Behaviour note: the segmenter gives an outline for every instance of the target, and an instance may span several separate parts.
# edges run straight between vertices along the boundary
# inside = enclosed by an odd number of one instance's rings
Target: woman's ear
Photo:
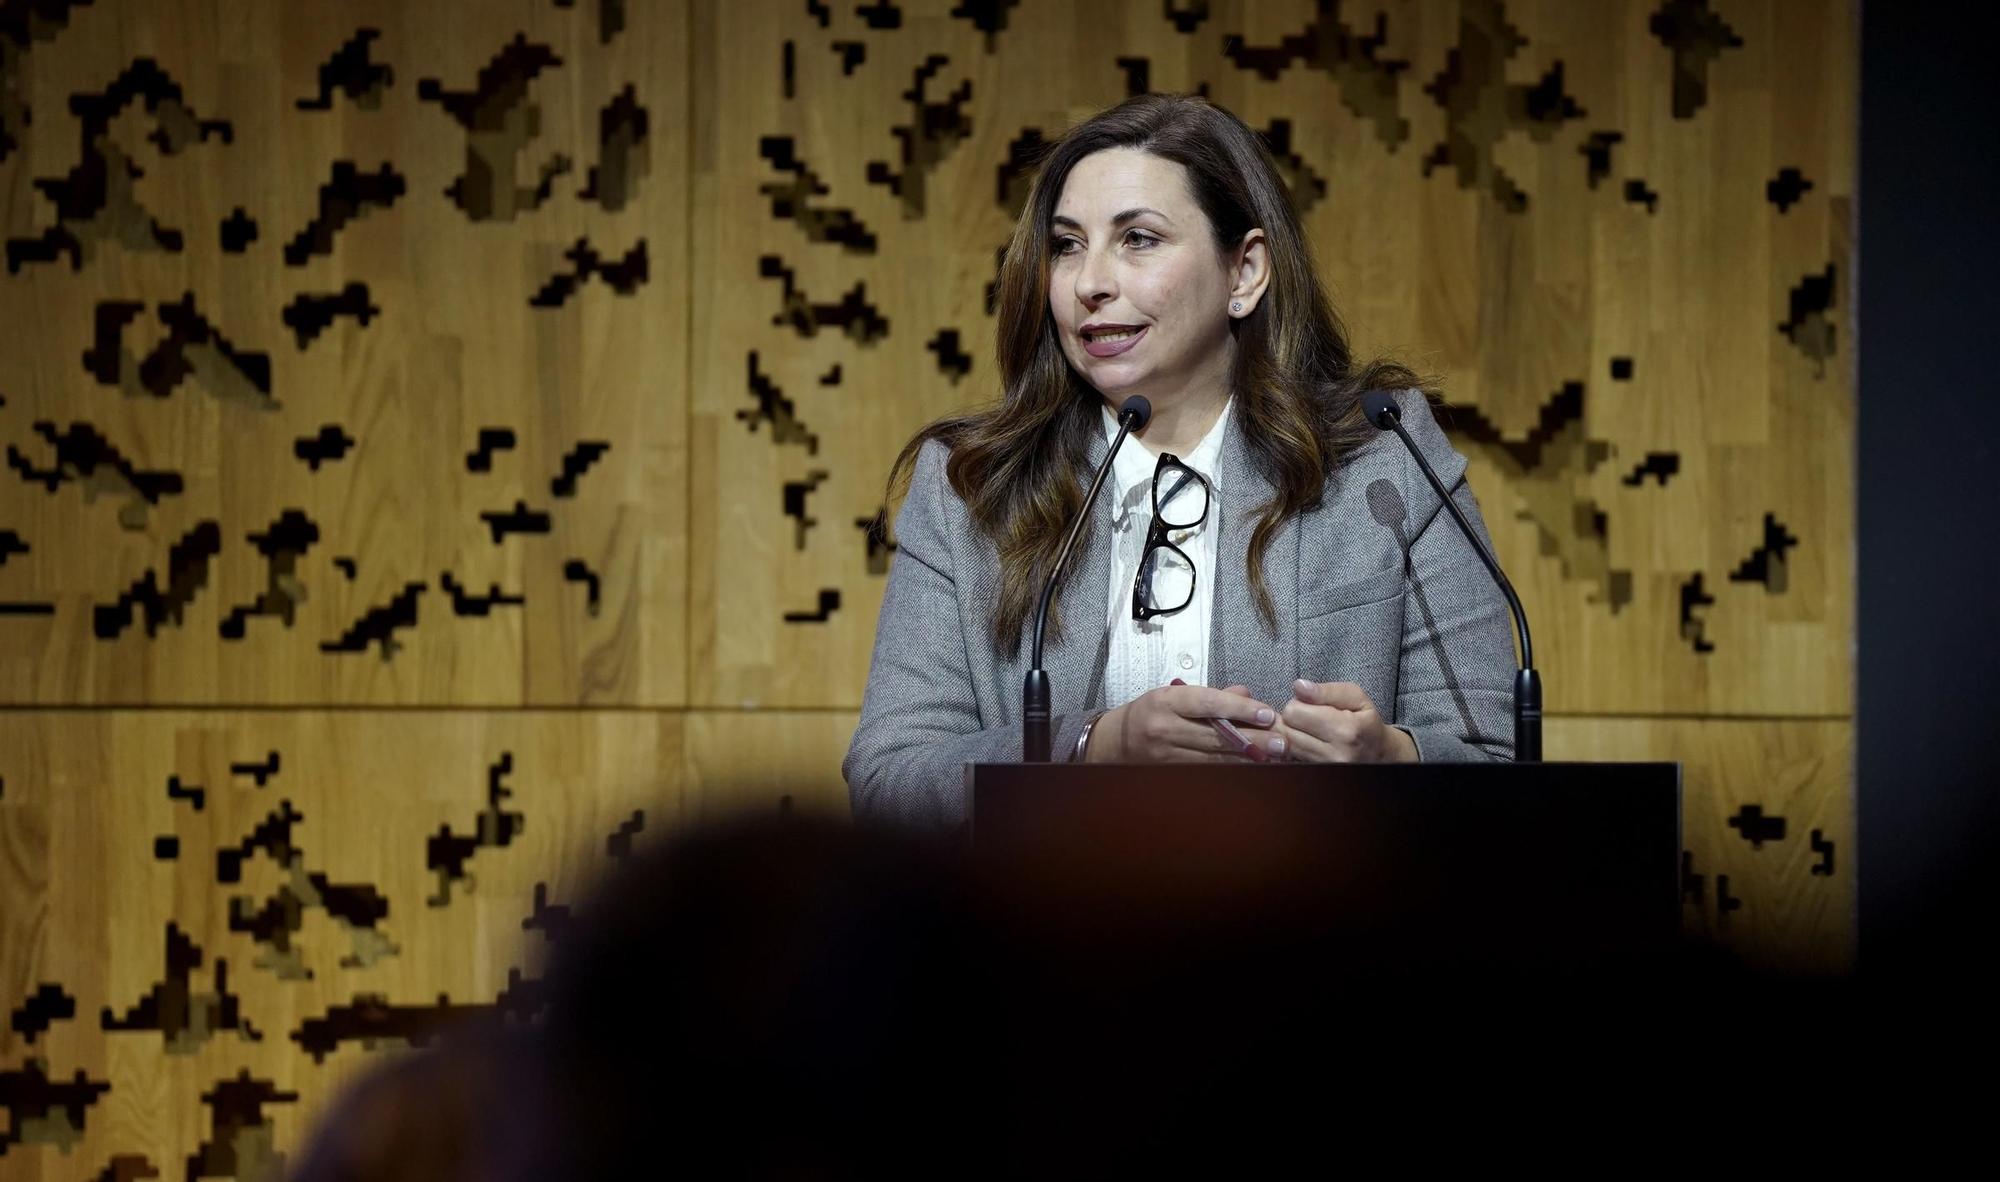
[[[1229,315],[1238,319],[1246,317],[1254,311],[1268,287],[1270,276],[1268,242],[1262,228],[1254,228],[1247,232],[1234,253],[1231,267],[1233,284],[1229,297]]]

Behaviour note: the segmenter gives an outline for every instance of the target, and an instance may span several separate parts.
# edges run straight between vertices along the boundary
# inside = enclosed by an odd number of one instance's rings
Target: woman
[[[996,406],[926,425],[898,456],[890,487],[908,483],[861,719],[843,767],[857,816],[946,828],[965,819],[962,763],[1021,759],[1019,704],[1035,598],[1116,427],[1112,409],[1135,393],[1150,399],[1153,417],[1121,450],[1061,581],[1044,663],[1052,682],[1055,758],[1132,762],[1191,760],[1401,761],[1510,759],[1512,644],[1503,598],[1399,441],[1367,424],[1358,401],[1369,389],[1400,389],[1405,426],[1470,519],[1483,530],[1464,472],[1410,372],[1391,363],[1354,364],[1278,175],[1255,135],[1236,117],[1191,96],[1138,96],[1072,129],[1044,161],[1000,272],[998,350],[1004,393]]]

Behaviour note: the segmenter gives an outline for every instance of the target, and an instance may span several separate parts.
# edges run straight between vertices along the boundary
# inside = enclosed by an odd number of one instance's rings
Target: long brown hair
[[[1085,156],[1109,148],[1136,148],[1180,164],[1212,230],[1215,247],[1226,256],[1252,228],[1263,228],[1271,271],[1267,293],[1250,314],[1231,323],[1237,346],[1231,381],[1239,427],[1254,461],[1277,492],[1258,512],[1249,550],[1249,577],[1265,626],[1275,628],[1275,615],[1262,567],[1271,538],[1287,519],[1316,504],[1339,459],[1375,433],[1359,411],[1359,395],[1372,388],[1405,389],[1421,385],[1411,371],[1386,360],[1355,367],[1345,333],[1317,276],[1307,240],[1280,177],[1260,138],[1236,117],[1196,96],[1155,94],[1131,98],[1074,127],[1052,146],[1041,165],[1001,265],[998,286],[997,358],[1003,386],[1000,400],[976,411],[931,422],[906,443],[890,472],[889,500],[905,489],[922,444],[935,438],[950,449],[946,475],[977,527],[995,543],[1000,569],[990,628],[996,650],[1013,656],[1042,581],[1082,501],[1093,441],[1101,436],[1100,394],[1067,363],[1048,304],[1051,220],[1069,172]]]

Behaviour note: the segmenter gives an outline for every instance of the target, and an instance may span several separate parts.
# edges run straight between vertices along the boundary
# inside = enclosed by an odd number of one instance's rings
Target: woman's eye
[[[1073,252],[1073,248],[1078,245],[1077,240],[1071,237],[1064,237],[1055,240],[1052,245],[1052,253],[1059,256],[1068,254]]]
[[[1137,230],[1130,230],[1126,236],[1126,245],[1144,248],[1153,245],[1156,240],[1149,235]]]

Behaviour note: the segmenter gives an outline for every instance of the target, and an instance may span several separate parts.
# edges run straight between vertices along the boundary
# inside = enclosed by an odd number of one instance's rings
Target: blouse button
[[[1189,653],[1183,652],[1179,657],[1179,665],[1184,670],[1191,670],[1195,663],[1194,659]]]

